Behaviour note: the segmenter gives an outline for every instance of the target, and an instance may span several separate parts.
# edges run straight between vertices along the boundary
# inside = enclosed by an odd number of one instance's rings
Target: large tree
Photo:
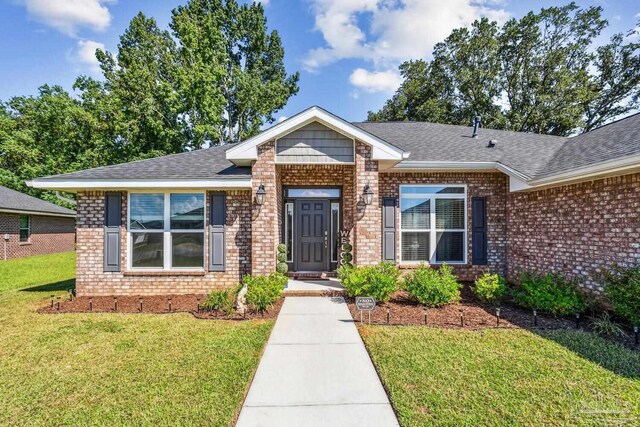
[[[284,51],[277,31],[268,31],[263,6],[259,3],[238,5],[235,0],[192,0],[185,5],[174,9],[171,25],[174,35],[179,42],[178,56],[180,65],[178,72],[178,83],[181,96],[190,124],[190,135],[195,142],[214,144],[239,141],[258,133],[262,124],[274,122],[274,113],[285,105],[288,99],[298,91],[298,73],[287,76],[283,61]]]
[[[69,172],[105,164],[104,156],[113,150],[113,140],[105,137],[102,124],[86,109],[81,101],[72,97],[60,87],[43,85],[36,96],[20,96],[11,98],[7,103],[0,105],[0,185],[6,186],[38,196],[47,193],[47,200],[58,201],[52,194],[27,187],[24,182],[35,177]]]
[[[565,135],[592,129],[613,118],[638,108],[640,104],[640,44],[619,34],[612,37],[610,43],[599,47],[594,46],[595,40],[607,24],[599,7],[579,8],[574,2],[565,6],[542,9],[538,14],[531,12],[520,19],[511,19],[501,27],[484,19],[474,22],[471,27],[454,30],[448,38],[435,46],[432,61],[410,61],[400,67],[404,80],[396,93],[379,112],[369,114],[369,120],[419,120],[468,125],[475,114],[481,114],[485,126],[519,131]]]

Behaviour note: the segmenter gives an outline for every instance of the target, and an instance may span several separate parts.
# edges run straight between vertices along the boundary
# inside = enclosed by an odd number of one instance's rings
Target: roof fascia
[[[128,189],[158,189],[165,188],[188,189],[236,189],[251,188],[251,178],[237,178],[235,179],[217,179],[195,180],[167,180],[145,179],[132,180],[88,179],[35,179],[31,181],[27,181],[27,185],[36,188],[55,190],[72,191],[87,189],[103,190]]]
[[[21,209],[23,210],[17,210],[5,208],[0,208],[0,212],[2,213],[17,214],[21,214],[41,216],[63,217],[68,218],[75,218],[77,214],[50,213],[50,212],[39,211],[27,210]]]

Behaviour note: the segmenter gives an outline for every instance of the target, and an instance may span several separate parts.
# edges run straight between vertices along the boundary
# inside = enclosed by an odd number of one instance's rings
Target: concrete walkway
[[[388,399],[353,321],[346,304],[342,298],[298,297],[288,297],[284,302],[240,414],[237,427],[260,426],[327,426],[331,427],[354,426],[399,426]]]

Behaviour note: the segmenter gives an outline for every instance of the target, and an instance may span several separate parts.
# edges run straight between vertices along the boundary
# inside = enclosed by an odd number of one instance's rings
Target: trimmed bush
[[[277,247],[277,258],[276,271],[282,274],[286,274],[288,270],[288,266],[286,263],[287,259],[287,255],[286,253],[287,249],[286,245],[281,243]]]
[[[280,297],[288,279],[282,274],[277,272],[266,276],[252,276],[248,275],[243,278],[243,282],[247,287],[246,299],[247,303],[252,305],[257,312],[262,313],[274,304]]]
[[[341,245],[342,250],[340,255],[341,259],[341,264],[344,265],[348,266],[352,266],[352,263],[353,257],[351,253],[353,248],[351,244],[347,243],[345,243]]]
[[[233,312],[235,297],[235,293],[228,290],[211,291],[202,305],[206,309],[211,310],[222,313],[225,315],[229,315]]]
[[[391,294],[398,289],[398,284],[399,270],[393,263],[383,262],[378,265],[355,267],[348,265],[341,266],[338,270],[338,277],[350,297],[363,296],[375,297],[376,301],[383,302],[388,301]]]
[[[569,280],[562,276],[556,273],[552,273],[542,274],[534,272],[523,272],[520,276],[520,284],[512,290],[512,296],[515,303],[525,308],[534,309],[554,315],[567,315],[584,311],[587,306],[586,300],[583,294],[578,290],[578,282],[575,280]]]
[[[462,286],[457,280],[450,266],[444,264],[439,268],[432,268],[423,264],[409,274],[404,279],[404,288],[418,302],[428,307],[439,307],[448,304],[460,301],[460,290]]]
[[[601,271],[598,278],[604,287],[604,297],[611,305],[613,312],[625,319],[633,325],[640,325],[640,265],[628,268],[622,267],[616,264],[608,270]]]
[[[481,277],[476,280],[472,289],[477,298],[484,303],[493,304],[499,304],[507,293],[507,289],[506,279],[502,276],[498,274],[492,274],[485,272]]]
[[[276,267],[276,271],[281,274],[286,274],[288,271],[288,266],[286,262],[279,262]]]

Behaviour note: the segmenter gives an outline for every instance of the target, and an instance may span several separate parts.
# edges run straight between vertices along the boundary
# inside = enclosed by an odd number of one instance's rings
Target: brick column
[[[356,265],[370,265],[379,263],[381,259],[381,204],[379,194],[378,162],[371,160],[372,147],[356,141],[356,149],[354,181],[354,204],[354,260]],[[373,201],[369,206],[365,205],[362,198],[364,187],[368,184],[373,192]]]
[[[274,272],[276,264],[276,251],[278,240],[278,224],[277,193],[278,189],[275,162],[275,145],[273,141],[257,147],[258,157],[252,168],[252,222],[251,231],[252,251],[251,262],[253,275],[262,275]],[[257,205],[255,201],[255,194],[260,185],[264,185],[266,193],[265,202],[261,205]]]

